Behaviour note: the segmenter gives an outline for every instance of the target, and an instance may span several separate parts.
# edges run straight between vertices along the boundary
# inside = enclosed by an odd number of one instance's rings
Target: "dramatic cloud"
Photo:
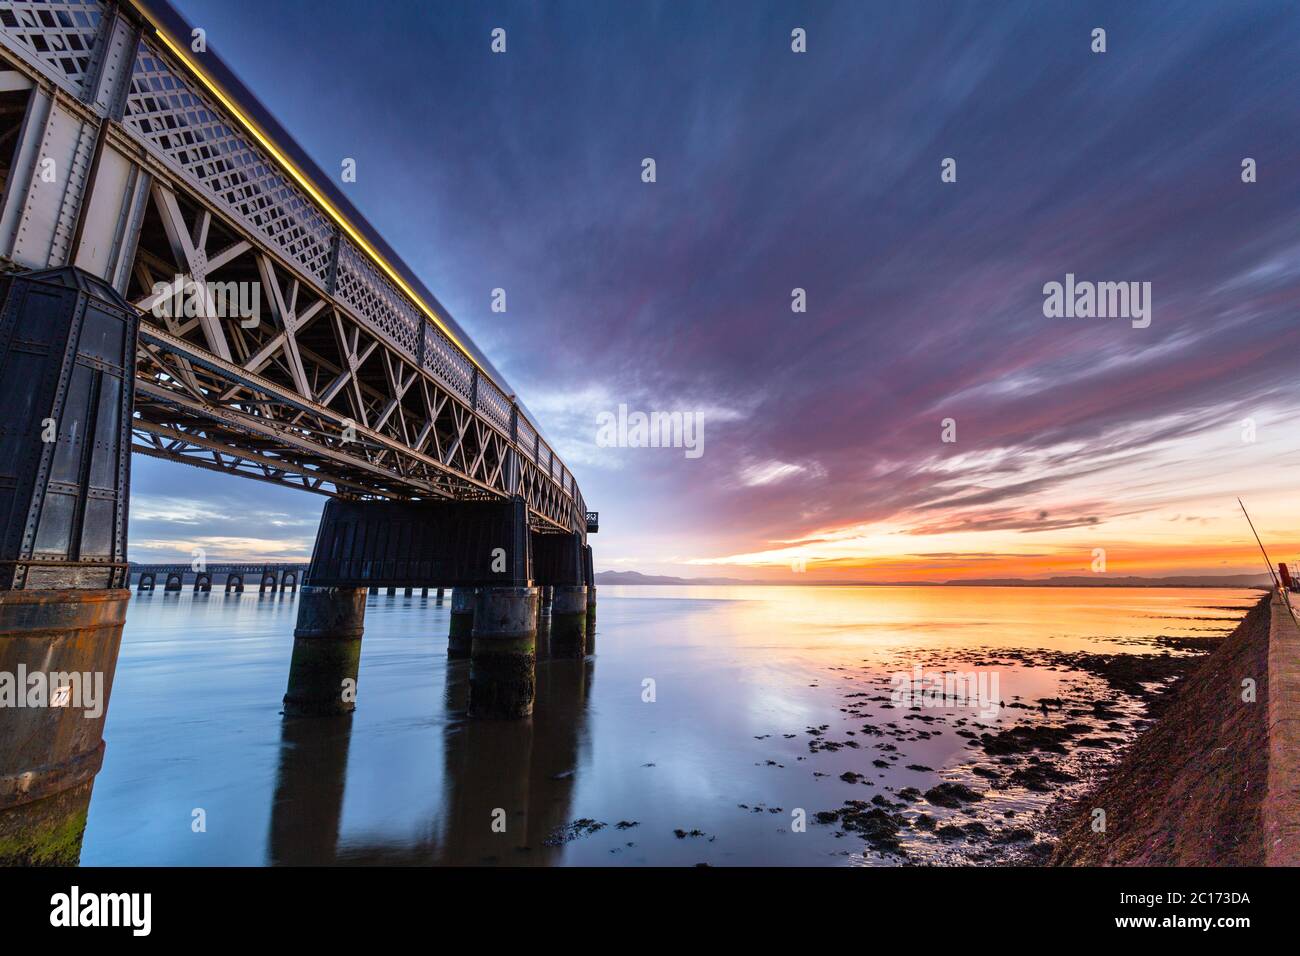
[[[701,563],[778,569],[803,556],[809,574],[915,577],[972,563],[1023,574],[1086,567],[1093,548],[1108,548],[1113,565],[1176,570],[1238,560],[1234,495],[1250,493],[1270,534],[1292,534],[1300,514],[1291,477],[1300,461],[1300,254],[1293,214],[1300,205],[1300,84],[1295,67],[1300,11],[1294,4],[1029,4],[549,3],[542,5],[387,4],[370,11],[304,1],[232,6],[227,0],[179,0],[182,9],[328,172],[355,157],[358,181],[343,186],[490,355],[576,471],[589,506],[603,513],[595,560],[668,573]],[[678,450],[598,447],[595,416],[622,404],[649,412],[707,409],[703,457],[689,461]],[[1084,280],[1151,282],[1152,322],[1044,317],[1042,287],[1071,273]],[[276,489],[250,486],[246,500],[311,521],[320,501],[287,502]],[[266,531],[252,512],[201,530],[254,537]],[[140,461],[161,496],[176,470]],[[1106,23],[1111,51],[1091,54],[1090,29]],[[509,30],[509,53],[488,52],[492,27]],[[808,29],[808,54],[790,53],[791,26]],[[231,496],[230,479],[203,477],[197,484]],[[491,289],[507,289],[508,311],[490,312]],[[940,182],[940,161],[957,159],[957,182]],[[1258,183],[1241,182],[1241,160],[1257,160]],[[640,181],[644,157],[657,160],[657,182]],[[807,312],[791,311],[793,289],[806,290]],[[155,502],[157,521],[181,520]]]

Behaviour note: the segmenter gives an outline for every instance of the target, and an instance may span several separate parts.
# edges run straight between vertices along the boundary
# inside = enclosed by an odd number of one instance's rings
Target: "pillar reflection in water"
[[[468,717],[470,661],[448,661],[443,694],[445,713],[442,790],[424,837],[359,842],[351,838],[341,850],[342,819],[353,717],[283,719],[280,765],[270,823],[268,861],[275,865],[375,864],[402,865],[545,865],[560,860],[565,826],[572,821],[574,788],[589,758],[586,695],[592,679],[594,660],[560,660],[548,658],[549,630],[543,623],[537,634],[536,699],[532,716],[515,720],[479,720]],[[493,830],[494,820],[503,820],[505,831]]]
[[[271,816],[267,863],[271,865],[329,865],[337,862],[339,836],[353,719],[351,713],[322,720],[309,717],[287,717],[282,720],[280,761]]]

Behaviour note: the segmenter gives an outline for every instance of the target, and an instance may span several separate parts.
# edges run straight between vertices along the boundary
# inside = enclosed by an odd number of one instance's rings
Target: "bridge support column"
[[[586,624],[590,645],[594,635],[596,616],[596,587],[594,583],[594,576],[593,553],[590,545],[582,545],[581,553],[584,581],[587,586],[587,615]]]
[[[471,659],[469,713],[474,718],[507,719],[531,716],[535,694],[535,645],[537,625],[538,589],[534,587],[486,587],[479,589],[475,609]]]
[[[581,658],[585,655],[587,600],[587,588],[583,586],[557,586],[554,590],[550,629],[550,656],[554,658]]]
[[[0,673],[27,676],[16,689],[26,706],[4,708],[0,721],[0,865],[77,865],[94,778],[101,766],[105,749],[102,734],[130,592],[127,588],[82,590],[0,591]],[[44,689],[34,707],[31,688],[37,677]],[[66,695],[68,704],[55,704]]]
[[[543,614],[552,609],[554,589],[552,586],[547,585],[539,587],[540,601],[540,609]]]
[[[444,598],[444,588],[436,588],[436,605],[442,605]]]
[[[329,716],[349,713],[354,710],[365,612],[366,592],[364,588],[315,587],[309,584],[302,587],[298,602],[298,615],[287,690],[283,700],[285,716]]]
[[[448,649],[448,658],[459,659],[470,658],[476,598],[476,588],[453,588],[450,618]]]
[[[0,434],[0,692],[0,865],[77,865],[91,792],[104,752],[103,730],[130,592],[126,550],[129,449],[138,314],[105,283],[79,269],[65,268],[0,278],[0,407],[7,417]]]

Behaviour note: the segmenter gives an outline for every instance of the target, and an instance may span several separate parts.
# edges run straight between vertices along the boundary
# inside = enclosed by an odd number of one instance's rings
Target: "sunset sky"
[[[503,372],[573,470],[602,527],[593,540],[597,569],[783,581],[897,581],[1087,573],[1102,547],[1110,574],[1244,573],[1264,570],[1234,498],[1244,498],[1276,559],[1300,560],[1300,4],[1278,3],[848,3],[337,3],[177,0],[177,6],[327,173],[354,157],[359,180],[340,185]],[[133,460],[131,559],[172,561],[201,546],[213,557],[307,557],[323,498],[138,457]],[[1082,280],[1151,282],[1153,309],[1148,329],[1121,319],[1044,317],[1043,286],[1070,273]],[[599,414],[629,410],[690,412],[703,420],[703,450],[603,447],[595,441]],[[507,53],[489,52],[492,28],[507,29]],[[808,53],[790,52],[792,28],[807,29]],[[1092,28],[1107,29],[1107,52],[1090,52]],[[489,310],[495,287],[507,290],[508,312]],[[807,313],[791,312],[793,288],[807,290]],[[1242,183],[1243,158],[1257,161],[1258,182]],[[657,182],[641,182],[643,158],[656,159]],[[940,181],[944,158],[957,160],[957,182]],[[941,441],[944,419],[955,421],[956,442]]]

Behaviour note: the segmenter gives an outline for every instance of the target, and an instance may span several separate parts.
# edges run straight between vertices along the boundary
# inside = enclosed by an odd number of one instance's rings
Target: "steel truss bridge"
[[[218,562],[205,564],[200,571],[187,564],[131,564],[129,577],[137,578],[139,591],[154,590],[161,579],[167,591],[181,591],[187,575],[192,578],[194,591],[209,591],[218,577],[224,578],[227,591],[244,591],[245,577],[257,583],[261,592],[287,590],[296,591],[308,568],[306,563],[276,563]]]
[[[533,530],[587,534],[589,517],[577,483],[503,379],[428,291],[249,92],[211,52],[193,52],[189,26],[160,0],[0,0],[0,267],[37,270],[73,264],[107,281],[141,312],[131,449],[137,453],[342,498],[494,500],[522,497]],[[256,322],[221,308],[226,283],[257,284],[262,305]],[[174,308],[181,297],[198,307]]]

